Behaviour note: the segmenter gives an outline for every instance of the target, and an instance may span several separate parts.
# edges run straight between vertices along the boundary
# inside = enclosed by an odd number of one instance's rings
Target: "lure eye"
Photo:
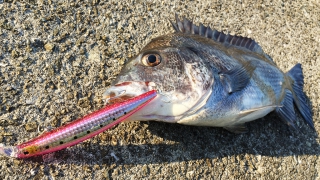
[[[144,56],[143,55],[142,61],[143,65],[150,67],[153,67],[159,65],[161,63],[161,59],[160,55],[156,54],[148,54]]]

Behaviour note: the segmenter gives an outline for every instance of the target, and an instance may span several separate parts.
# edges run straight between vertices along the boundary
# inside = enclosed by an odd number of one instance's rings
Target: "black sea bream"
[[[138,95],[153,89],[158,90],[158,96],[149,104],[136,114],[129,118],[129,120],[153,120],[190,125],[222,127],[230,131],[238,133],[246,131],[245,123],[262,117],[275,110],[286,123],[294,128],[296,117],[294,109],[295,105],[308,125],[314,129],[311,108],[306,102],[307,98],[303,91],[304,84],[301,64],[297,64],[285,74],[280,70],[269,56],[265,54],[259,45],[252,39],[223,33],[201,25],[197,26],[185,18],[181,21],[176,15],[176,22],[172,23],[175,33],[157,37],[144,47],[141,52],[127,63],[114,83],[104,94],[108,102],[114,102]]]

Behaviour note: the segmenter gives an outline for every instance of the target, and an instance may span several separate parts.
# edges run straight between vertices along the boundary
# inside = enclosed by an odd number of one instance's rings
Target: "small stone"
[[[79,51],[79,54],[83,55],[84,53],[85,55],[85,49],[81,48]]]
[[[11,52],[11,56],[14,58],[19,57],[19,52],[17,52],[17,51],[13,49]]]
[[[54,44],[50,43],[48,43],[44,45],[44,47],[46,50],[47,51],[52,52],[53,48],[54,48]]]
[[[27,123],[25,126],[26,131],[31,132],[36,131],[37,127],[37,123],[35,122],[29,122],[31,123]]]
[[[101,60],[100,52],[98,48],[93,48],[95,49],[90,50],[88,58],[91,62],[92,61],[100,62]]]
[[[91,167],[87,166],[89,165],[84,165],[86,166],[83,166],[83,170],[88,173],[91,173],[92,171]]]
[[[53,30],[53,35],[56,36],[58,35],[59,31],[59,29],[57,28]]]
[[[16,166],[16,167],[21,164],[21,161],[19,160],[14,159],[13,162],[14,166]]]
[[[59,121],[57,117],[55,115],[52,120],[50,122],[50,126],[55,127],[57,127],[59,123]]]
[[[80,37],[76,42],[76,46],[80,46],[84,41],[84,38],[82,37]]]
[[[83,108],[85,107],[88,107],[90,105],[90,101],[88,97],[85,97],[80,99],[79,98],[78,105]]]
[[[147,165],[143,165],[142,170],[143,175],[146,176],[149,174],[149,169]]]
[[[32,51],[32,47],[31,49],[30,45],[27,45],[25,50],[27,51],[25,52],[31,52]]]
[[[93,169],[96,170],[100,170],[100,166],[97,164],[93,166]]]
[[[111,145],[116,146],[117,144],[117,138],[114,136],[112,136],[111,143]]]
[[[306,142],[306,144],[309,148],[310,147],[312,146],[310,142]]]
[[[0,135],[5,136],[13,136],[13,133],[11,132],[4,132]]]

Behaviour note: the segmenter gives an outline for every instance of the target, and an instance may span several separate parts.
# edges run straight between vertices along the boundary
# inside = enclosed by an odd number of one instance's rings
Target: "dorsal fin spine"
[[[253,50],[255,45],[254,41],[253,40],[250,44],[249,49],[252,50]]]
[[[242,39],[237,36],[237,41],[235,45],[238,46],[240,46],[241,40]]]
[[[199,29],[199,34],[202,36],[204,36],[205,32],[205,26],[201,23],[200,22]]]
[[[191,33],[192,23],[192,22],[188,20],[184,17],[183,22],[184,28],[186,33]]]
[[[228,42],[231,42],[232,38],[233,37],[229,34],[227,34],[226,39],[227,43]],[[231,44],[232,43],[230,43],[230,44]]]
[[[225,45],[226,46],[231,46],[229,45],[235,46],[255,52],[266,56],[261,48],[254,40],[250,38],[227,34],[220,32],[215,29],[211,29],[208,25],[208,27],[204,26],[201,22],[198,27],[191,21],[183,17],[183,22],[179,19],[177,14],[175,14],[176,23],[171,22],[176,32],[180,32],[188,34],[194,34],[209,38],[214,40],[215,41]],[[268,59],[272,61],[273,60],[267,57]]]
[[[212,33],[212,31],[210,27],[207,27],[205,34],[205,35],[207,38],[211,38],[210,35],[211,37],[210,33]]]
[[[192,29],[193,33],[191,34],[198,34],[199,32],[198,27],[196,25],[192,24],[193,28]]]

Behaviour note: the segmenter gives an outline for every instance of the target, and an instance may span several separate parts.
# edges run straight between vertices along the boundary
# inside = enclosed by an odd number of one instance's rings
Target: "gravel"
[[[274,113],[249,124],[250,133],[236,135],[219,128],[195,127],[155,122],[136,122],[124,123],[81,144],[49,155],[22,160],[0,156],[0,179],[178,179],[320,179],[320,148],[319,144],[320,122],[320,4],[318,0],[287,1],[255,1],[251,0],[235,1],[174,1],[166,0],[148,1],[134,0],[124,1],[110,0],[106,2],[97,0],[85,1],[56,1],[52,0],[0,1],[0,142],[9,145],[19,144],[49,129],[60,126],[97,109],[103,106],[102,94],[120,71],[125,61],[136,54],[151,39],[164,34],[173,32],[169,20],[174,20],[174,13],[190,18],[197,24],[201,22],[222,31],[254,38],[274,60],[282,70],[287,71],[297,63],[302,63],[305,79],[305,91],[312,103],[314,115],[315,131],[308,127],[301,117],[298,118],[298,130],[289,129]]]

